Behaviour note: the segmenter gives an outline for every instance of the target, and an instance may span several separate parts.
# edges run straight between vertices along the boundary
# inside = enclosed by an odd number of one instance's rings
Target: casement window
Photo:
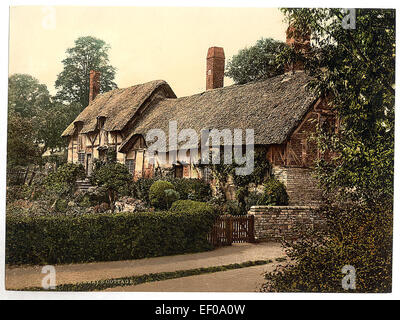
[[[85,161],[85,153],[83,152],[79,152],[78,155],[78,163],[84,165]]]
[[[132,175],[134,174],[135,166],[135,160],[133,159],[126,159],[125,162],[126,167],[127,165],[128,170]]]

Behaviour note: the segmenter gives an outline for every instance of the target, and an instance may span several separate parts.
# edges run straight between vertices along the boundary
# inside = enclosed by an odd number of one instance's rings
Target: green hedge
[[[187,213],[194,213],[199,211],[202,212],[207,212],[211,215],[215,214],[214,210],[212,206],[206,203],[197,201],[189,200],[178,200],[173,203],[170,209],[170,211],[176,212]]]
[[[70,216],[46,216],[28,217],[8,216],[6,234],[6,264],[47,264],[121,260],[132,259],[196,252],[212,249],[206,238],[207,234],[211,230],[215,217],[209,210],[198,209],[185,212],[149,212]]]

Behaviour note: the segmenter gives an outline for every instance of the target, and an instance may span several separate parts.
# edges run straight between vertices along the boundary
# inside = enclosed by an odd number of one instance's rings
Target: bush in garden
[[[163,178],[162,182],[163,181],[167,181],[172,183],[175,189],[179,194],[181,199],[187,199],[199,201],[209,201],[212,197],[212,193],[210,185],[204,181],[200,179],[173,178]],[[140,199],[150,205],[149,193],[151,185],[155,182],[161,180],[156,178],[148,179],[141,178],[137,180],[134,184],[134,189],[131,195],[136,198]]]
[[[100,188],[95,188],[94,190],[86,191],[80,191],[75,193],[74,196],[73,201],[79,205],[79,206],[86,207],[96,206],[97,205],[108,201],[108,197],[105,191]]]
[[[165,195],[166,202],[167,204],[167,208],[170,208],[173,202],[179,200],[179,193],[176,191],[172,189],[168,189],[164,191]]]
[[[89,195],[87,194],[83,196],[81,200],[78,204],[79,204],[79,206],[87,208],[92,206],[92,203]]]
[[[83,179],[86,175],[83,166],[71,163],[67,163],[59,167],[56,171],[51,173],[45,178],[44,182],[45,188],[47,193],[52,194],[59,196],[67,196],[72,195],[75,187],[75,182],[79,179]]]
[[[28,200],[29,199],[34,195],[35,191],[33,186],[30,186],[25,184],[23,185],[15,185],[7,187],[6,198],[6,203],[10,203],[16,200],[24,199]]]
[[[156,208],[159,209],[167,209],[168,207],[168,202],[165,191],[170,189],[174,190],[174,188],[173,184],[167,181],[160,180],[155,182],[154,182],[150,188],[149,192],[149,196],[150,204]]]
[[[170,182],[174,185],[176,191],[180,194],[180,199],[188,199],[198,201],[206,201],[210,200],[212,195],[212,191],[210,185],[202,179],[184,178],[171,178],[166,180]]]
[[[216,213],[215,209],[210,204],[203,202],[196,201],[190,200],[178,200],[173,203],[170,209],[170,211],[175,212],[189,213],[201,211],[199,212],[207,212],[211,215],[215,215]]]
[[[108,199],[112,210],[114,209],[114,204],[120,195],[124,195],[129,194],[130,187],[133,183],[133,177],[129,172],[126,166],[120,163],[116,162],[109,162],[102,165],[95,169],[91,177],[91,182],[102,189],[108,195]]]
[[[263,195],[258,204],[263,205],[276,205],[274,206],[283,205],[287,205],[289,200],[285,185],[279,181],[274,178],[270,178],[267,182],[265,182],[263,186],[264,188]]]
[[[225,214],[234,215],[232,216],[243,215],[247,213],[245,212],[243,212],[239,202],[234,200],[227,200],[223,206],[223,210]]]
[[[264,194],[256,191],[252,191],[254,192],[249,192],[249,193],[245,201],[246,205],[246,212],[248,212],[252,206],[261,205],[264,203]]]
[[[208,205],[204,204],[196,204],[190,208],[183,205],[175,204],[176,211],[121,213],[85,214],[73,216],[63,215],[54,216],[50,215],[22,217],[17,215],[7,216],[6,245],[6,264],[47,264],[123,260],[196,252],[213,249],[206,237],[212,228],[216,217]]]
[[[57,201],[55,203],[55,208],[56,212],[63,213],[65,213],[67,211],[68,207],[68,200],[64,199],[57,199]]]
[[[140,178],[134,182],[132,196],[139,199],[143,201],[147,204],[150,205],[149,192],[151,187],[155,181],[158,181],[158,179],[150,178],[151,179]]]
[[[319,209],[319,213],[326,218],[326,226],[318,232],[310,230],[302,233],[301,237],[295,241],[288,241],[284,243],[289,257],[295,263],[280,267],[266,275],[267,282],[264,287],[264,291],[289,292],[346,292],[341,286],[344,275],[341,270],[346,264],[354,267],[356,271],[356,289],[347,292],[391,292],[392,282],[392,258],[393,210],[391,202],[386,207],[381,204],[372,205],[350,203],[345,206],[325,206]]]
[[[244,215],[247,213],[243,211],[241,206],[239,202],[235,200],[227,200],[223,202],[218,202],[216,203],[211,201],[209,203],[219,215],[229,214],[230,215],[236,216],[240,215]]]

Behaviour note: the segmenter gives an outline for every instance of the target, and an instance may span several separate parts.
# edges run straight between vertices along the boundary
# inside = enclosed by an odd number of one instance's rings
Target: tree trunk
[[[114,197],[113,192],[112,190],[108,190],[108,196],[110,203],[110,208],[113,214],[114,210]]]

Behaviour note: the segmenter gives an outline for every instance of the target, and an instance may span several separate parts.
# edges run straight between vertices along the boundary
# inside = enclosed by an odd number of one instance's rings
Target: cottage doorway
[[[176,165],[175,168],[175,178],[183,178],[183,166],[181,165]]]
[[[91,154],[87,154],[86,163],[86,174],[88,177],[92,175],[93,168],[92,167],[92,156]]]

